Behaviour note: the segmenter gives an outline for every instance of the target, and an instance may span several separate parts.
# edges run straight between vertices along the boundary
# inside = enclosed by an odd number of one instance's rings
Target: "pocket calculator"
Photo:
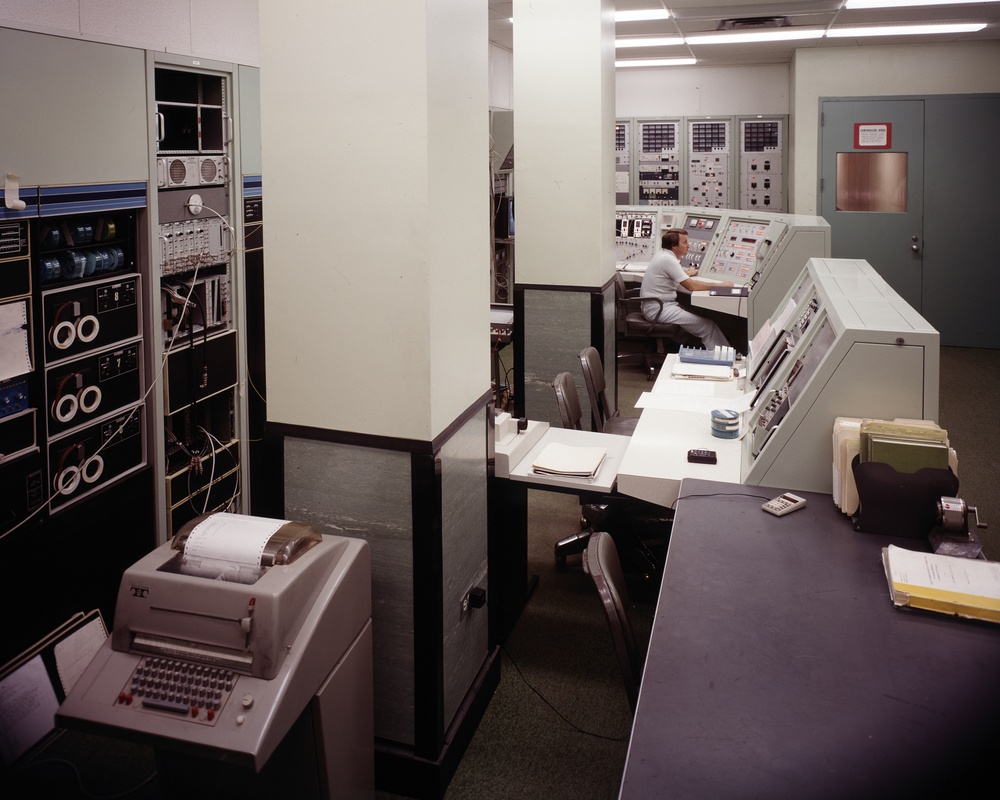
[[[781,516],[792,512],[802,507],[806,504],[806,500],[799,496],[789,493],[785,493],[766,502],[762,505],[762,509],[776,516]]]

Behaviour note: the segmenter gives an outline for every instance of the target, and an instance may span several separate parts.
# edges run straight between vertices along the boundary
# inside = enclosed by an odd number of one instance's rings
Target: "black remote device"
[[[687,460],[692,463],[715,464],[717,463],[717,458],[716,451],[712,450],[694,449],[688,450]]]

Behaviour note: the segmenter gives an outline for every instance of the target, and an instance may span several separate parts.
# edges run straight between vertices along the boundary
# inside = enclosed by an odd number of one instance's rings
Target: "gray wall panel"
[[[588,292],[528,289],[524,293],[524,353],[525,413],[529,419],[549,422],[559,428],[561,423],[551,383],[557,374],[567,370],[574,376],[580,396],[585,422],[591,417],[579,360],[579,351],[591,343],[590,316],[591,296]]]
[[[285,441],[285,517],[291,520],[312,523],[327,533],[362,538],[370,544],[372,564],[372,581],[375,708],[375,735],[406,744],[414,743],[414,662],[412,516],[409,454],[289,437]]]
[[[488,654],[488,613],[486,608],[462,610],[462,602],[473,585],[487,590],[487,498],[486,421],[485,413],[474,415],[441,449],[442,498],[443,607],[444,719],[447,728]]]

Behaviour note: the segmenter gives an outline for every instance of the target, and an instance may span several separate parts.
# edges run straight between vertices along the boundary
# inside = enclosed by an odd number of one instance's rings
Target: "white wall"
[[[259,39],[258,0],[128,0],[0,0],[0,26],[139,48],[253,66],[259,66]]]
[[[491,43],[489,49],[490,75],[490,107],[509,110],[513,108],[513,55],[511,51]]]
[[[767,66],[705,68],[701,67],[683,67],[652,69],[617,69],[616,74],[616,114],[618,118],[764,114],[789,114],[789,65],[765,65]]]
[[[805,214],[817,214],[819,126],[819,98],[824,97],[843,97],[995,93],[1000,92],[1000,41],[922,45],[891,45],[872,47],[814,48],[797,50],[792,62],[791,79],[793,117],[791,121],[792,186],[793,212]]]

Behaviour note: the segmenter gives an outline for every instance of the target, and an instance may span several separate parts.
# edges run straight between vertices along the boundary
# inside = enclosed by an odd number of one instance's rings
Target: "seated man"
[[[688,291],[708,290],[714,286],[733,286],[733,282],[710,283],[695,278],[696,270],[685,271],[679,261],[689,250],[688,234],[683,229],[670,229],[662,235],[661,250],[650,261],[641,284],[640,298],[657,298],[662,301],[662,310],[658,303],[644,300],[641,304],[642,313],[647,320],[674,324],[701,340],[703,346],[709,350],[719,346],[729,346],[729,342],[716,323],[684,308],[677,301],[677,285],[681,286]]]

